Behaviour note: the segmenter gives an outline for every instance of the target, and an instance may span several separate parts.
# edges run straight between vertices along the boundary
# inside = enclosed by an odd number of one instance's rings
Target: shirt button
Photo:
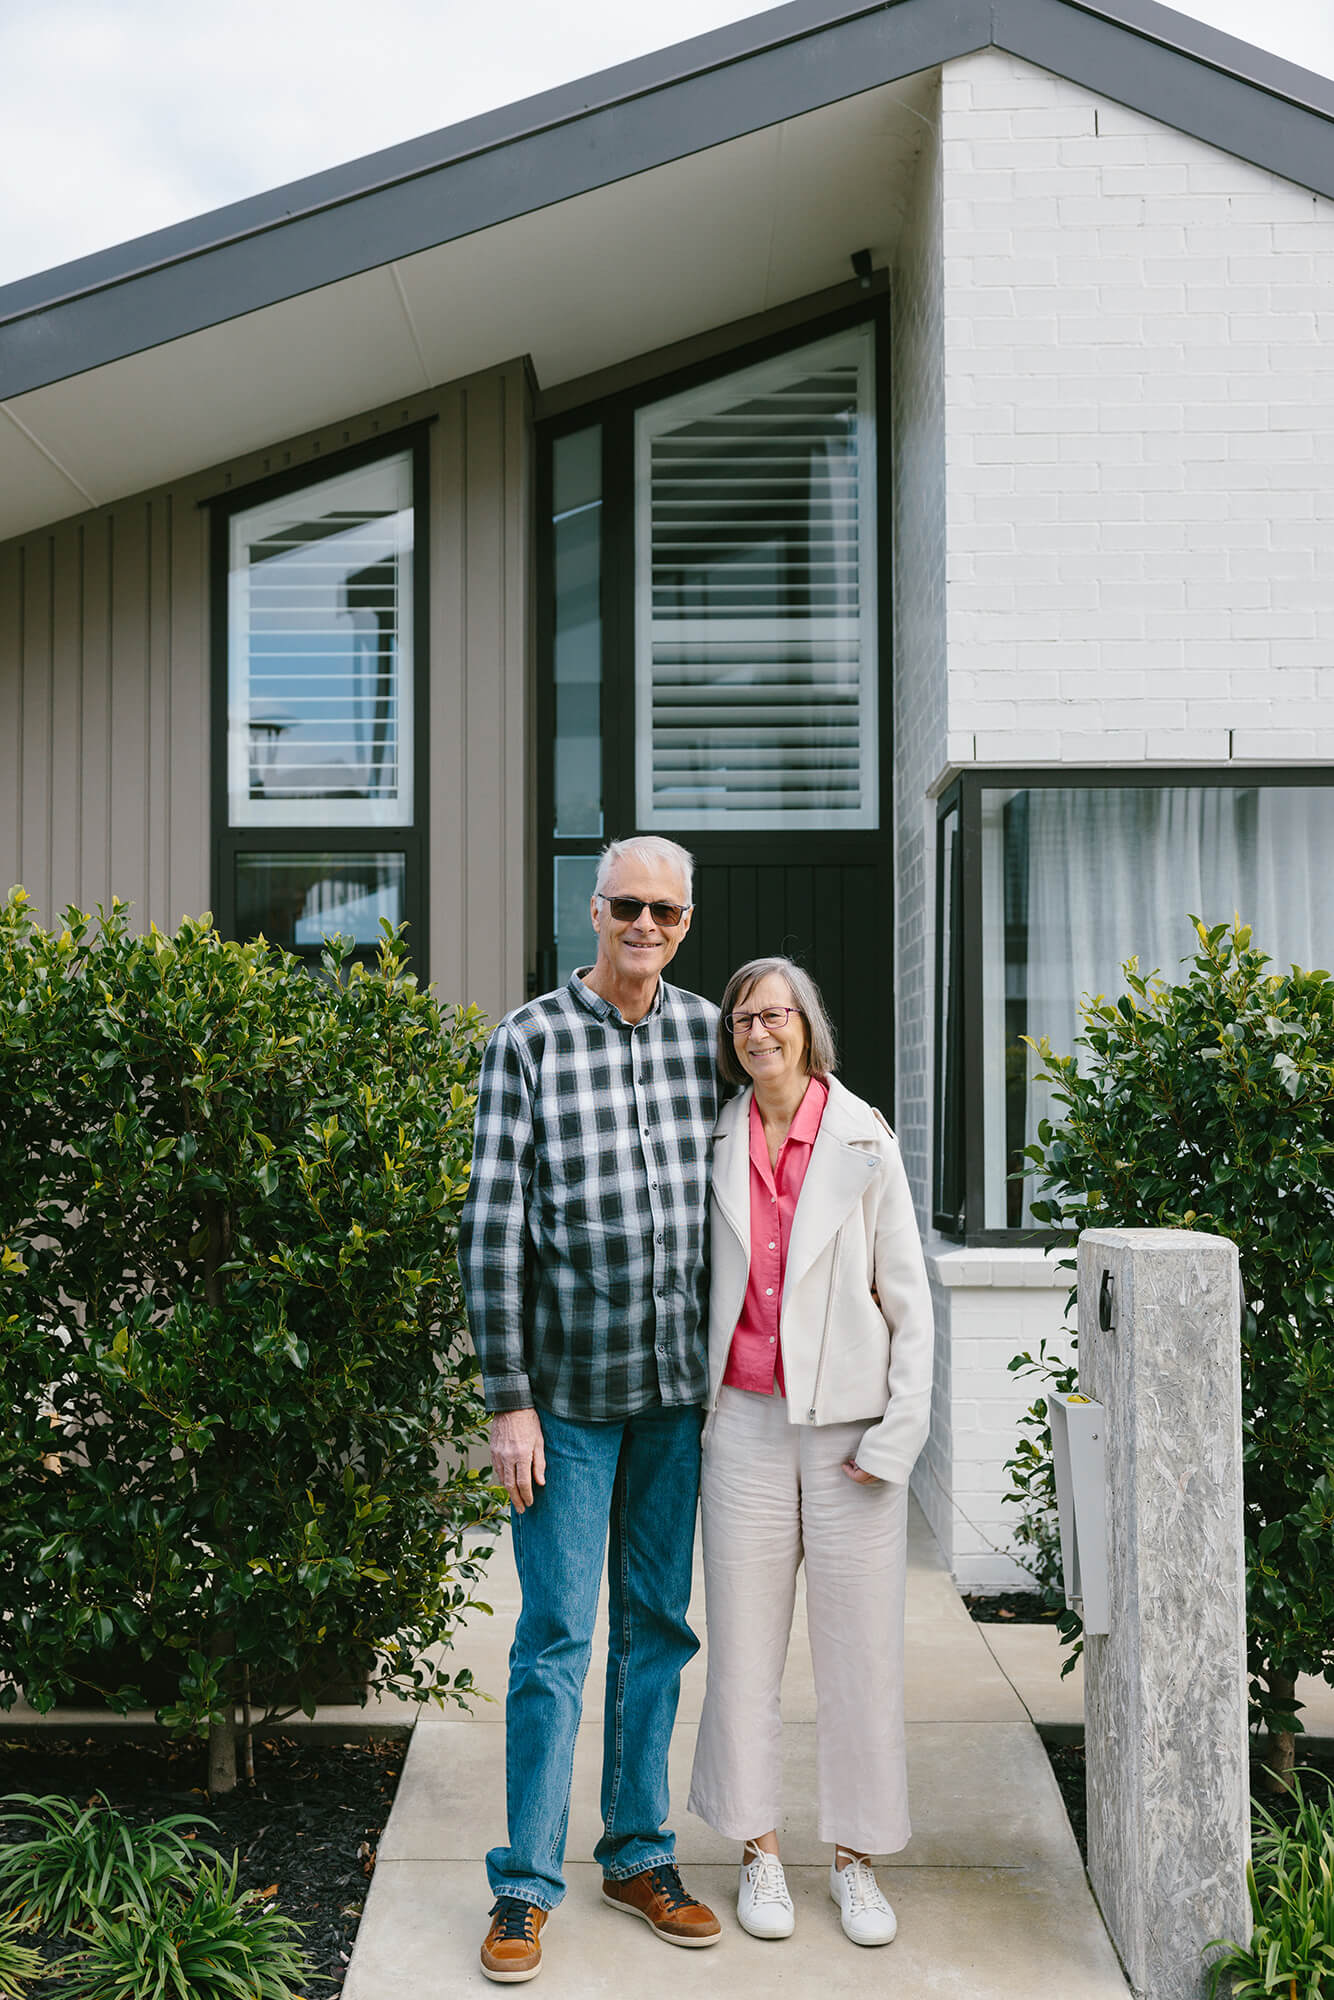
[[[769,1339],[769,1344],[775,1344],[775,1339],[771,1336]]]
[[[766,1289],[765,1297],[771,1297],[773,1294],[773,1288],[771,1287]]]
[[[777,1248],[776,1244],[774,1241],[770,1241],[768,1245],[768,1249],[773,1250]]]

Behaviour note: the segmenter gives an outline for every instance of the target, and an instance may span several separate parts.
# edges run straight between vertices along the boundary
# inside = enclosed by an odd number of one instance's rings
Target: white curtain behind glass
[[[1195,948],[1190,912],[1212,925],[1239,914],[1278,969],[1334,963],[1334,788],[1279,787],[1252,789],[1138,787],[1122,789],[1033,789],[1028,798],[1027,928],[1027,1033],[1047,1037],[1058,1054],[1071,1054],[1080,1026],[1079,1001],[1088,994],[1119,995],[1125,988],[1120,966],[1136,954],[1143,976],[1156,970],[1175,982]],[[1005,1134],[992,1117],[987,1128],[988,1225],[1003,1225]],[[1034,1078],[1030,1056],[1025,1143],[1051,1109],[1049,1089]]]

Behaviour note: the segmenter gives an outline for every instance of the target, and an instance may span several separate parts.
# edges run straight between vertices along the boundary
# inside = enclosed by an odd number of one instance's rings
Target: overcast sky
[[[754,13],[753,0],[489,0],[221,0],[196,8],[177,0],[0,0],[0,284]],[[1334,0],[1200,0],[1185,12],[1334,77]]]

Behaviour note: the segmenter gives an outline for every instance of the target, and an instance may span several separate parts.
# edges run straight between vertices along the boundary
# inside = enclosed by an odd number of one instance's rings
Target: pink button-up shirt
[[[752,1098],[749,1127],[750,1187],[750,1262],[747,1288],[723,1377],[723,1385],[761,1394],[785,1394],[779,1327],[783,1281],[793,1218],[829,1092],[822,1080],[812,1078],[774,1163],[770,1161],[759,1109]]]

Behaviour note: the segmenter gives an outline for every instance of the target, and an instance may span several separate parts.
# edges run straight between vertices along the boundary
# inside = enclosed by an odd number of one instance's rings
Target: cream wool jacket
[[[928,1434],[932,1379],[933,1315],[919,1231],[897,1141],[878,1113],[830,1076],[829,1095],[796,1208],[787,1253],[780,1317],[780,1335],[789,1422],[819,1424],[868,1419],[855,1459],[862,1468],[888,1481],[905,1483]],[[716,1405],[748,1279],[750,1248],[749,1121],[753,1090],[749,1087],[723,1107],[715,1126],[710,1220],[709,1414]]]

